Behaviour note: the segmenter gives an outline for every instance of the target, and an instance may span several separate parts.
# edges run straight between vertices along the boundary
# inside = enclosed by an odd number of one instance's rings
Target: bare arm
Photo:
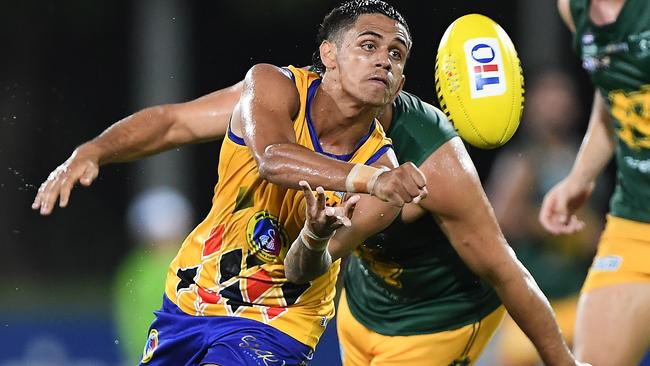
[[[295,283],[306,283],[326,273],[333,262],[328,247],[330,240],[338,228],[351,225],[351,217],[354,207],[360,196],[355,195],[338,207],[326,207],[325,190],[321,187],[317,187],[315,197],[307,181],[301,181],[306,204],[306,221],[298,236],[291,246],[284,261],[285,275],[288,281]]]
[[[366,180],[377,184],[360,184],[356,190],[350,190],[349,181],[355,164],[340,161],[315,152],[296,143],[293,127],[293,120],[299,109],[299,96],[294,84],[278,67],[266,64],[259,64],[250,69],[245,78],[240,102],[234,112],[231,126],[233,132],[242,136],[257,164],[260,176],[269,182],[291,188],[298,188],[298,182],[304,180],[314,187],[320,186],[327,190],[347,192],[369,193],[400,206],[420,196],[427,195],[422,189],[425,181],[411,178],[417,176],[415,166],[404,164],[401,168],[412,173],[404,175],[397,169],[379,175],[372,179]],[[363,169],[377,169],[367,167]]]
[[[284,261],[285,275],[290,282],[303,283],[316,279],[328,271],[333,262],[349,254],[368,237],[384,229],[392,222],[399,212],[399,208],[386,203],[368,195],[363,195],[356,203],[356,207],[349,208],[345,205],[342,212],[353,212],[350,226],[340,228],[331,239],[313,240],[299,237],[291,246]]]
[[[113,124],[98,136],[76,148],[70,157],[50,174],[48,178],[40,187],[31,207],[44,215],[51,213],[58,198],[61,207],[66,207],[73,186],[78,182],[87,187],[97,176],[101,165],[114,162],[127,162],[184,144],[200,142],[223,137],[227,128],[229,118],[241,92],[242,82],[229,87],[219,90],[190,102],[155,106],[144,109]]]
[[[558,0],[557,3],[559,13],[562,19],[566,25],[571,31],[571,32],[575,32],[575,26],[572,18],[570,12],[570,7],[569,0]]]
[[[615,149],[614,131],[610,119],[606,104],[601,94],[596,90],[588,128],[582,143],[575,162],[570,173],[571,178],[576,180],[583,184],[591,183],[595,181],[598,176],[606,166],[613,156]]]
[[[97,137],[84,145],[89,145],[96,149],[101,164],[112,162],[127,162],[181,145],[202,142],[222,138],[226,132],[229,119],[241,93],[242,81],[230,87],[225,88],[186,103],[170,104],[147,108],[123,119],[110,127]]]
[[[311,150],[296,143],[293,127],[293,120],[300,106],[299,96],[294,84],[277,66],[261,64],[253,67],[247,74],[244,82],[240,105],[233,115],[232,130],[243,137],[257,163],[260,176],[269,181],[276,184],[297,189],[299,180],[307,180],[312,187],[321,186],[327,190],[346,191],[345,180],[353,165],[315,153]]]
[[[495,290],[510,314],[533,343],[547,365],[574,365],[575,361],[561,335],[552,310],[547,300],[529,273],[518,260],[501,233],[492,209],[481,186],[480,181],[473,164],[459,138],[453,138],[430,156],[421,167],[432,189],[428,197],[420,205],[436,216],[441,227],[460,256],[472,271],[488,282]]]
[[[539,215],[539,220],[546,230],[554,234],[570,234],[580,230],[584,227],[584,223],[577,218],[574,213],[588,200],[595,186],[595,180],[611,159],[615,150],[614,131],[609,119],[609,114],[603,97],[596,90],[588,128],[571,171],[568,176],[558,183],[545,195]]]
[[[392,222],[399,212],[399,208],[369,195],[360,195],[352,198],[344,203],[342,207],[336,208],[336,212],[332,211],[331,215],[345,217],[351,216],[349,224],[342,222],[335,227],[336,233],[330,238],[331,230],[322,231],[319,227],[316,231],[318,235],[327,238],[319,241],[312,238],[307,238],[302,235],[293,243],[288,252],[284,262],[286,278],[291,282],[304,283],[317,278],[328,271],[332,263],[348,254],[368,237],[382,230]],[[309,199],[307,199],[307,221],[316,215],[310,213],[310,206]],[[383,158],[376,163],[381,164],[390,164],[389,159]],[[322,198],[318,207],[324,207],[324,198]],[[317,224],[313,223],[309,227],[317,227]],[[309,197],[310,192],[306,192],[304,196]]]
[[[588,129],[582,143],[572,170],[568,176],[553,187],[545,196],[539,214],[539,221],[546,230],[553,234],[571,234],[581,230],[585,223],[578,219],[574,213],[586,202],[591,195],[597,177],[611,159],[615,150],[614,134],[605,100],[596,90]],[[569,0],[558,0],[558,11],[569,29],[574,32],[575,26],[570,13]]]
[[[594,96],[588,129],[582,143],[570,175],[571,179],[584,185],[593,183],[611,159],[614,153],[615,149],[614,133],[606,103],[601,94],[596,89]],[[558,10],[563,20],[571,32],[575,32],[575,26],[570,13],[569,0],[558,0]]]

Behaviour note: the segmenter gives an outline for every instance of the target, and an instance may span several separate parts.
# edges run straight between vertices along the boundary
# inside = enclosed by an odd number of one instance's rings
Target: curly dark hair
[[[381,0],[351,0],[343,3],[327,14],[320,25],[317,37],[317,46],[326,40],[334,40],[355,23],[359,16],[366,14],[382,14],[402,24],[406,29],[410,37],[410,30],[403,16],[393,7],[387,3]],[[320,57],[319,49],[317,49],[312,56],[312,70],[322,75],[326,69]]]

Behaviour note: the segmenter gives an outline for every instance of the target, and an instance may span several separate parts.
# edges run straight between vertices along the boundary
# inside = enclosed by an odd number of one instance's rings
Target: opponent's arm
[[[130,161],[184,144],[200,142],[224,137],[230,115],[241,93],[242,82],[220,90],[189,102],[156,106],[147,108],[133,114],[113,124],[98,136],[76,148],[68,159],[53,171],[39,189],[32,205],[32,209],[39,210],[42,215],[50,214],[57,200],[62,208],[67,205],[72,188],[78,182],[88,187],[98,175],[100,166],[108,163]]]
[[[314,199],[311,191],[304,188],[307,206],[307,218],[305,226],[290,248],[284,261],[285,275],[290,282],[299,283],[304,283],[315,279],[328,271],[332,263],[348,254],[368,237],[386,228],[394,219],[400,211],[398,207],[368,195],[357,195],[344,202],[340,207],[325,207],[325,200],[322,188],[318,187],[317,192],[318,200]],[[390,159],[382,158],[377,163],[381,165],[388,163]]]
[[[569,234],[579,231],[584,227],[584,223],[573,214],[588,200],[595,186],[595,180],[611,159],[615,150],[614,132],[605,101],[600,93],[596,90],[588,128],[571,171],[568,176],[553,187],[545,196],[539,214],[539,221],[545,229],[553,234]]]
[[[490,284],[495,290],[510,314],[536,347],[546,365],[575,365],[575,361],[561,335],[552,310],[547,300],[529,273],[518,260],[501,233],[492,209],[483,190],[476,170],[460,139],[456,137],[444,144],[420,166],[432,188],[427,198],[420,203],[423,208],[435,215],[442,229],[460,256],[470,269]]]
[[[314,187],[321,186],[327,190],[347,192],[369,193],[399,206],[418,197],[426,195],[423,189],[425,183],[417,178],[421,176],[413,164],[405,164],[398,168],[387,172],[382,172],[374,168],[340,161],[315,152],[296,143],[293,121],[300,108],[299,96],[293,81],[276,66],[265,64],[260,64],[253,67],[246,75],[240,102],[234,112],[231,127],[233,132],[242,136],[257,164],[260,176],[272,183],[296,189],[299,181],[304,180]]]

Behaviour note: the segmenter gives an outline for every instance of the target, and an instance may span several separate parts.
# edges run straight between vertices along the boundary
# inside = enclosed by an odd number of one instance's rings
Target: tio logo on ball
[[[495,38],[475,38],[465,42],[464,46],[465,56],[467,63],[471,97],[476,98],[495,96],[503,94],[506,90],[504,67],[498,40]]]

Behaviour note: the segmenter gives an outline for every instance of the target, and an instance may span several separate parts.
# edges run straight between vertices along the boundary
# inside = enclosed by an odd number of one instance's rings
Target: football
[[[469,14],[459,18],[449,25],[440,42],[436,58],[435,75],[436,91],[441,108],[446,114],[463,140],[476,147],[484,149],[493,149],[506,143],[513,135],[518,127],[523,110],[524,100],[524,80],[520,62],[513,44],[506,32],[494,20],[479,14]]]

